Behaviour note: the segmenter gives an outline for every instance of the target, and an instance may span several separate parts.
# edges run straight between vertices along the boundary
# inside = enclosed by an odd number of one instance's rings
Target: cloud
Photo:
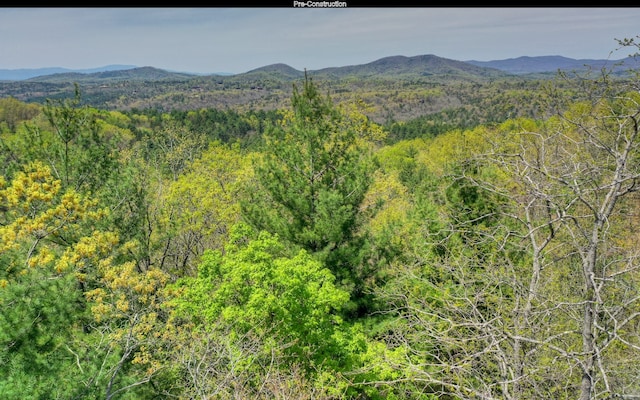
[[[110,64],[130,64],[191,72],[242,72],[265,65],[282,62],[299,69],[314,69],[370,62],[386,56],[430,54],[460,60],[494,60],[521,56],[558,55],[574,58],[605,58],[616,46],[615,38],[638,36],[639,9],[629,8],[358,8],[336,9],[260,8],[5,8],[0,11],[0,68],[33,68],[59,66],[70,68],[90,68]]]

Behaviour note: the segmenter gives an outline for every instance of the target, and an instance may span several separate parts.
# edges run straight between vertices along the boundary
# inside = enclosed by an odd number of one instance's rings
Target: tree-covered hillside
[[[385,92],[390,101],[377,104],[367,93],[373,82],[355,82],[345,92],[308,74],[293,81],[287,101],[267,109],[237,107],[170,109],[140,106],[119,110],[88,105],[81,85],[75,85],[74,96],[32,103],[8,96],[0,101],[0,399],[595,399],[632,398],[640,396],[640,289],[638,183],[640,179],[640,75],[613,76],[605,70],[601,74],[563,75],[548,81],[468,83],[432,86]],[[375,107],[401,108],[403,103],[432,110],[401,121],[390,117],[377,122],[370,114]],[[443,106],[463,97],[467,100],[462,107]],[[621,43],[636,51],[639,43],[629,40]]]
[[[0,97],[12,97],[25,102],[43,103],[48,99],[72,99],[75,95],[75,85],[79,86],[83,94],[82,103],[95,108],[118,111],[137,109],[154,109],[166,112],[192,110],[201,108],[267,111],[289,107],[292,84],[307,74],[325,90],[331,93],[336,101],[354,101],[356,96],[370,105],[365,114],[380,124],[390,121],[402,122],[423,116],[445,113],[457,122],[468,123],[462,119],[482,122],[520,116],[534,117],[541,85],[554,77],[551,73],[541,77],[516,76],[491,68],[478,67],[471,64],[430,55],[410,57],[388,57],[366,64],[322,69],[315,71],[298,71],[284,64],[274,64],[240,74],[227,76],[198,76],[164,71],[149,67],[90,73],[70,73],[36,77],[24,81],[0,82]]]

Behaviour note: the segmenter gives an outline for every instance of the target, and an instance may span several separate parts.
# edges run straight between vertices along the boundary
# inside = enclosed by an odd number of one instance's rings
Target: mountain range
[[[433,55],[420,55],[411,57],[401,56],[390,56],[366,64],[326,68],[313,71],[314,75],[337,78],[352,75],[363,77],[369,77],[382,74],[427,76],[438,74],[469,75],[491,77],[501,76],[500,72],[508,74],[519,75],[547,73],[554,73],[560,70],[582,70],[586,67],[597,69],[613,66],[622,62],[635,68],[640,67],[640,61],[632,58],[617,60],[595,59],[575,59],[558,56],[523,57],[489,61],[478,61],[474,60],[460,61],[443,58]],[[129,65],[110,65],[89,69],[71,69],[56,67],[29,69],[0,69],[0,81],[62,82],[72,80],[87,80],[138,79],[142,77],[147,80],[186,79],[204,75],[194,73],[166,71],[158,68]],[[304,73],[285,64],[273,64],[239,74],[215,73],[206,76],[250,76],[265,75],[287,79],[299,79]]]
[[[478,66],[497,69],[512,74],[524,74],[554,72],[561,70],[565,71],[576,70],[582,70],[586,67],[594,69],[613,68],[620,65],[624,65],[638,67],[640,61],[631,57],[624,59],[617,60],[597,59],[575,59],[557,56],[545,56],[531,57],[525,56],[501,60],[485,61],[487,62],[471,60],[465,62]]]
[[[147,66],[114,65],[88,70],[62,70],[53,68],[24,71],[0,71],[0,98],[11,97],[24,102],[43,103],[47,101],[73,98],[79,91],[84,104],[101,109],[114,110],[146,109],[170,111],[210,108],[244,110],[270,110],[286,107],[289,103],[294,85],[304,79],[305,73],[321,85],[322,89],[330,92],[334,101],[343,101],[358,97],[373,107],[369,116],[377,122],[391,120],[402,121],[447,110],[455,112],[482,104],[483,112],[494,118],[515,107],[525,114],[532,93],[538,90],[540,81],[555,78],[559,70],[579,72],[583,77],[590,69],[600,72],[601,68],[623,73],[631,69],[640,69],[640,63],[631,58],[622,60],[576,60],[559,56],[529,57],[490,61],[458,61],[431,55],[385,57],[365,64],[301,71],[282,63],[268,65],[238,74],[215,74],[207,75],[170,71]],[[494,107],[486,104],[486,97],[497,99]],[[29,73],[37,75],[26,78]],[[623,67],[614,67],[623,62]]]
[[[36,77],[58,74],[71,73],[89,74],[110,71],[117,71],[136,68],[136,65],[110,65],[106,66],[88,69],[72,69],[57,67],[50,67],[30,69],[0,69],[0,80],[11,81],[25,80]]]

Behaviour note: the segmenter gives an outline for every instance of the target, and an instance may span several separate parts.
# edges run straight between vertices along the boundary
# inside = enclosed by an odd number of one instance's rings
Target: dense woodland
[[[294,83],[287,105],[269,110],[204,108],[166,111],[151,108],[103,109],[86,105],[78,87],[75,97],[28,104],[11,96],[0,99],[0,399],[607,399],[640,397],[640,197],[640,75],[614,76],[604,70],[562,75],[507,92],[497,83],[457,85],[461,91],[474,85],[478,90],[467,108],[446,107],[399,122],[391,118],[375,121],[368,99],[348,100],[307,75]],[[405,101],[420,104],[443,88],[427,88],[423,96],[408,95]],[[620,43],[638,51],[638,44],[630,39]]]

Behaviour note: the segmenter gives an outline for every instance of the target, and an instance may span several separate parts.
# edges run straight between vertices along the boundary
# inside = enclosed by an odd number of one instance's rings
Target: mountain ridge
[[[510,63],[539,64],[534,71],[539,71],[542,64],[547,72],[539,73],[517,74],[486,66],[481,66],[431,55],[385,57],[365,64],[300,71],[284,63],[272,64],[235,75],[200,75],[172,72],[152,67],[138,67],[130,69],[89,73],[64,73],[32,78],[20,81],[0,81],[0,97],[13,97],[20,101],[34,103],[73,98],[79,90],[82,94],[83,104],[106,110],[150,109],[163,110],[189,110],[209,108],[249,110],[272,110],[289,105],[292,89],[306,75],[318,82],[339,101],[360,97],[373,107],[370,116],[377,122],[394,119],[405,120],[421,115],[459,109],[465,102],[477,101],[482,91],[504,91],[511,104],[515,97],[529,98],[528,87],[537,88],[540,80],[551,79],[557,75],[557,68],[577,65],[569,59],[552,56],[548,58],[531,57],[507,60],[505,65],[496,65],[502,68],[514,68]],[[510,104],[494,110],[485,110],[497,116],[514,105]],[[576,72],[590,73],[583,67]],[[523,104],[528,104],[528,100],[517,100]],[[610,65],[618,62],[607,60]]]
[[[586,67],[594,69],[609,68],[618,68],[620,64],[636,68],[640,67],[639,60],[632,57],[617,60],[603,59],[573,59],[558,55],[550,56],[535,56],[537,57],[524,56],[500,60],[484,61],[469,60],[464,62],[482,67],[495,68],[502,71],[518,75],[535,73],[556,72],[559,70],[569,71],[570,70],[582,70]]]
[[[508,59],[485,61],[470,60],[462,61],[444,58],[431,54],[412,56],[395,55],[381,58],[368,63],[324,68],[316,70],[308,70],[318,76],[339,77],[355,73],[366,76],[371,76],[382,73],[421,74],[425,76],[431,73],[418,68],[428,66],[441,69],[445,63],[450,72],[463,75],[467,73],[473,75],[496,75],[496,71],[516,75],[535,73],[557,72],[559,70],[573,70],[582,69],[586,66],[596,69],[624,62],[628,65],[640,66],[640,62],[630,57],[618,60],[600,59],[573,59],[557,55],[545,56],[523,56]],[[181,78],[209,76],[231,77],[256,75],[260,73],[270,73],[286,79],[299,78],[304,75],[304,71],[298,70],[284,63],[276,63],[253,69],[249,71],[235,74],[227,73],[214,73],[208,74],[171,71],[153,67],[142,67],[116,64],[88,69],[72,69],[57,67],[52,67],[29,69],[0,69],[0,81],[52,81],[49,77],[53,75],[58,77],[52,80],[58,81],[65,76],[79,78],[85,75],[98,79],[103,78],[116,78],[118,71],[136,70],[140,72],[142,68],[151,68],[145,72],[154,71],[158,79],[170,79],[169,73]],[[486,68],[497,71],[478,70],[473,67]],[[104,74],[111,71],[115,74]]]
[[[475,66],[461,61],[444,58],[431,54],[412,56],[411,57],[399,55],[386,57],[364,64],[339,67],[331,67],[313,71],[317,75],[327,75],[337,77],[342,77],[353,74],[367,75],[372,76],[382,74],[387,74],[402,75],[413,74],[421,76],[428,76],[436,73],[445,74],[449,73],[462,76],[467,74],[471,75],[486,76],[497,75],[499,71],[492,71],[492,68],[482,67]]]
[[[84,69],[74,69],[59,67],[28,68],[14,69],[0,69],[0,80],[25,80],[36,77],[56,74],[73,73],[80,73],[87,74],[100,72],[113,71],[136,68],[135,65],[112,64],[106,66]]]
[[[103,81],[123,80],[138,81],[158,81],[181,80],[190,80],[198,75],[168,71],[148,66],[143,67],[136,67],[128,69],[102,71],[89,73],[71,72],[58,73],[49,75],[37,76],[22,81],[25,82],[37,82],[60,83],[68,82]]]

